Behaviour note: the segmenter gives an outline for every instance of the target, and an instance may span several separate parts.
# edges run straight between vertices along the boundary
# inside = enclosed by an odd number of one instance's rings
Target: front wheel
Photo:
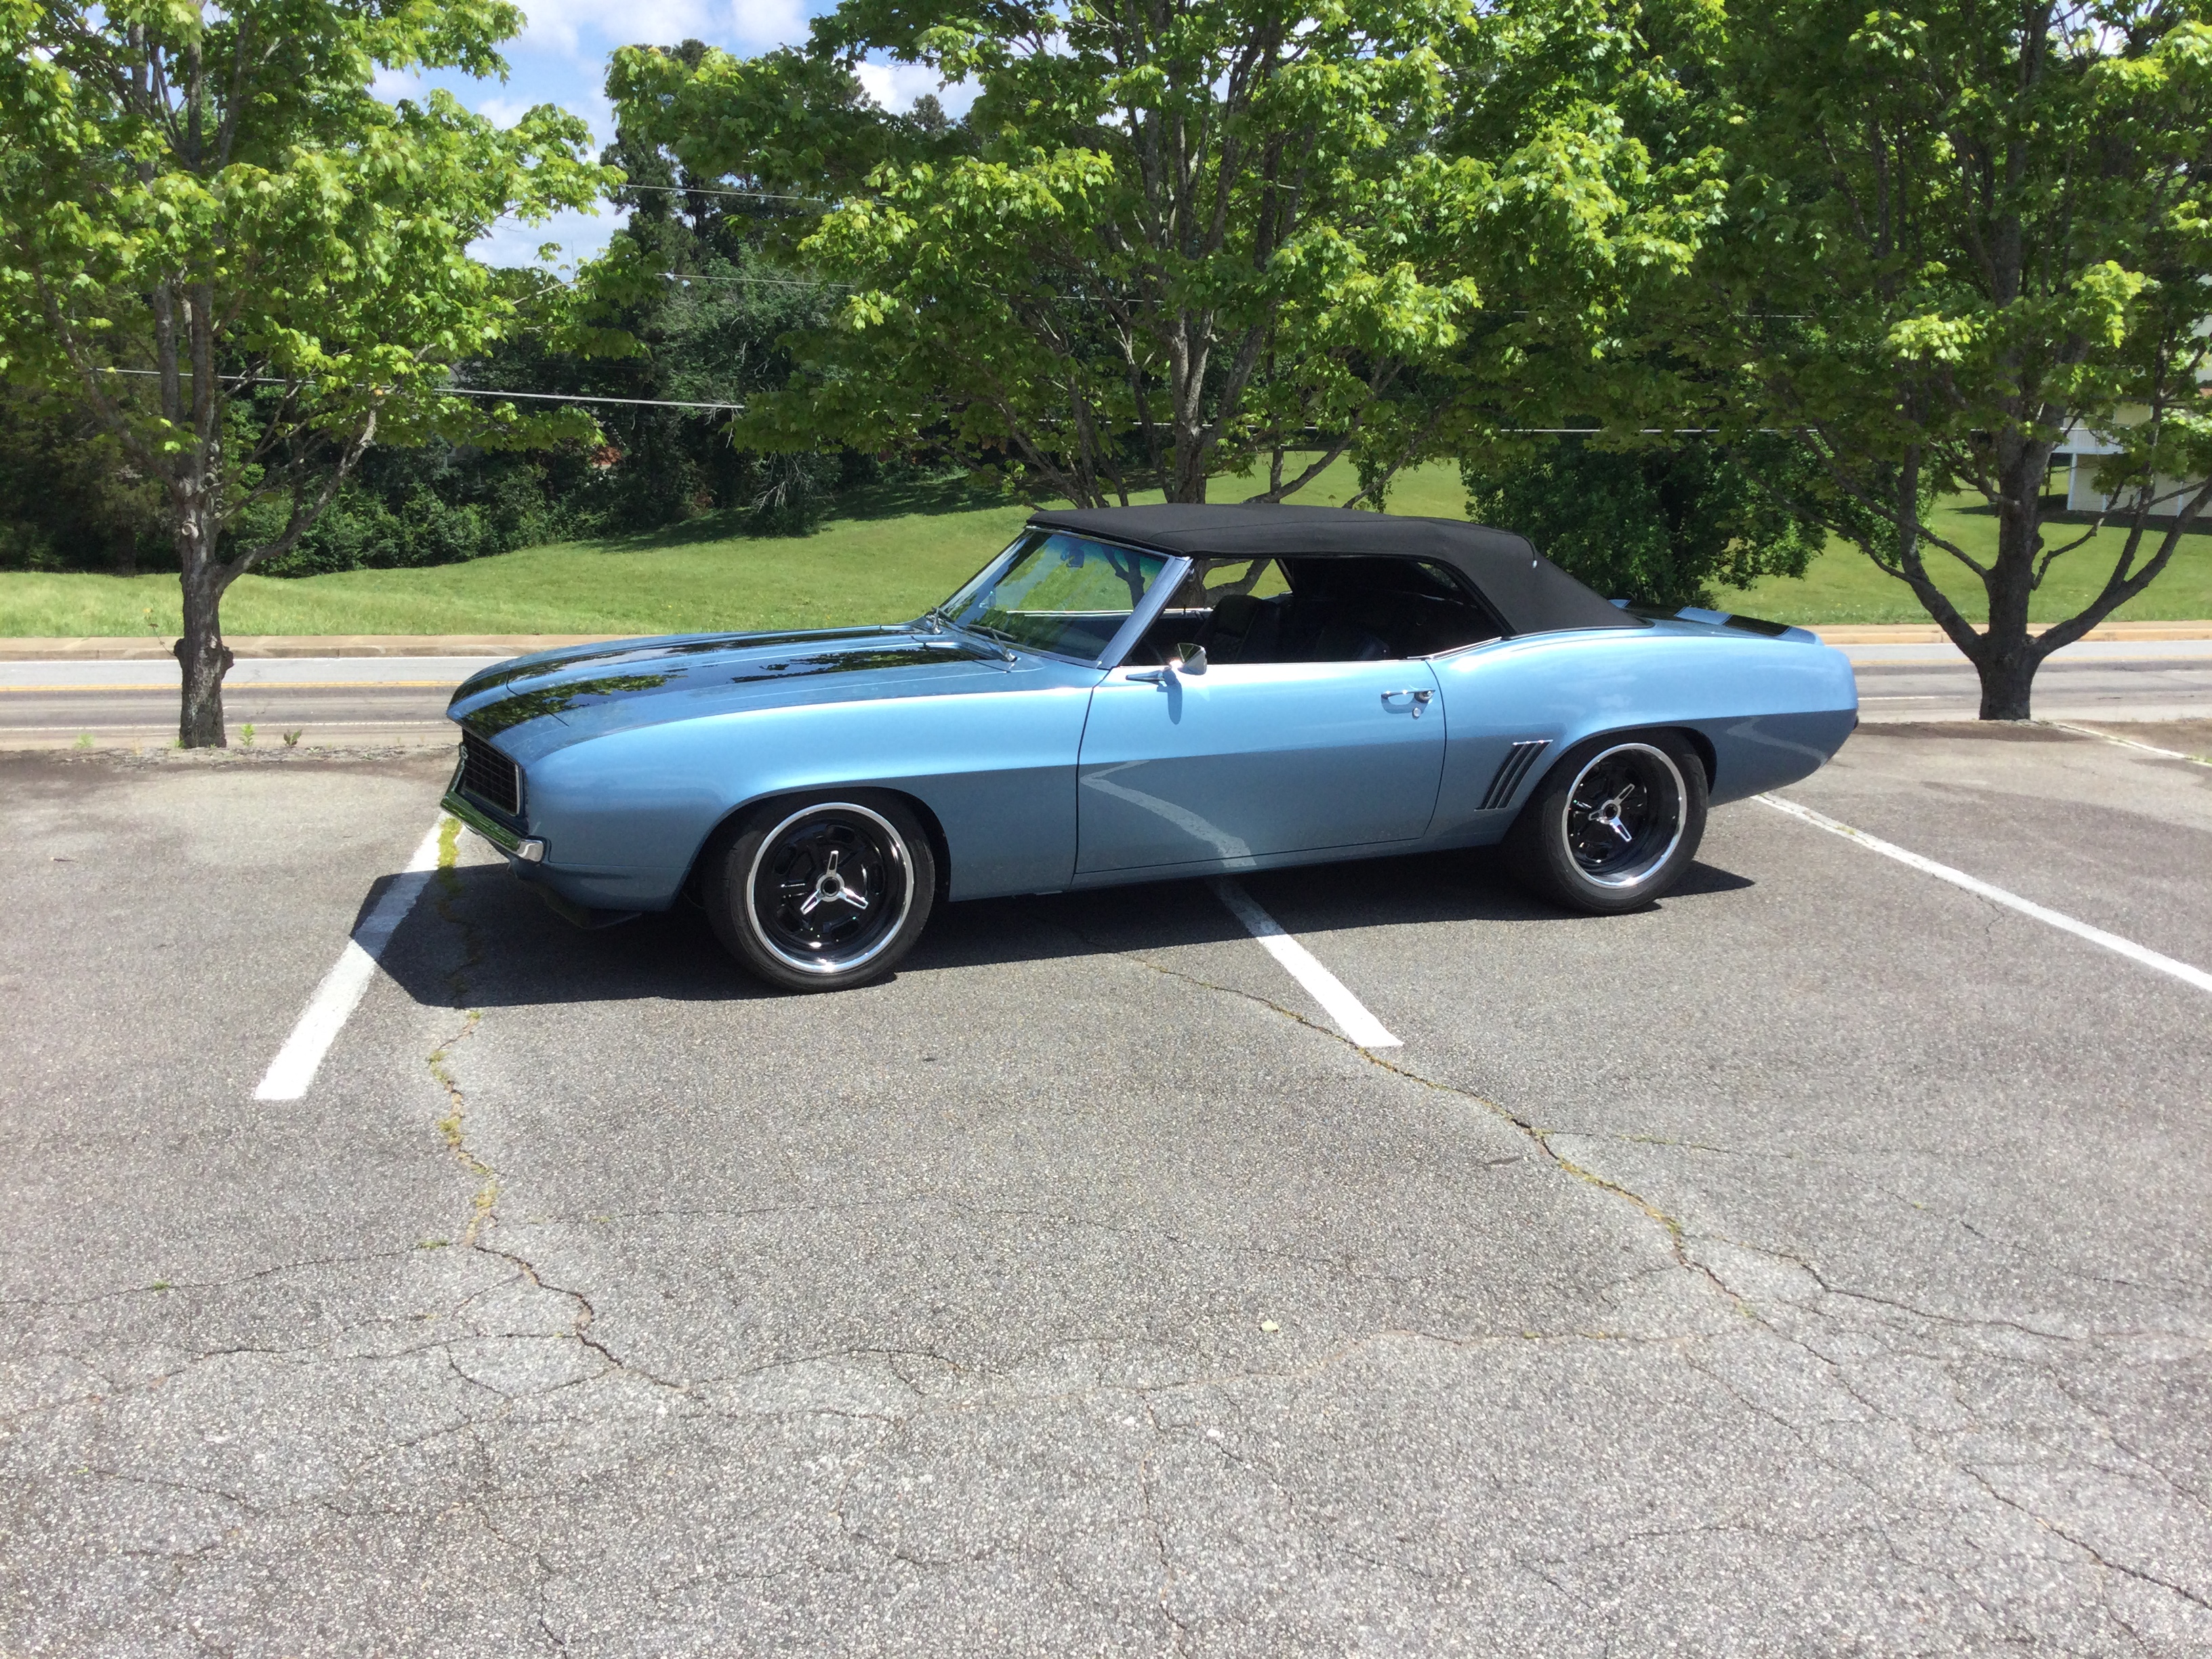
[[[1595,915],[1620,914],[1648,904],[1672,888],[1695,857],[1707,818],[1707,782],[1702,763],[1685,741],[1669,732],[1601,738],[1579,745],[1553,767],[1509,831],[1505,848],[1516,872],[1526,885],[1569,908]]]
[[[775,985],[795,991],[836,990],[860,985],[890,970],[920,938],[931,910],[936,886],[935,860],[929,839],[910,811],[893,798],[871,796],[771,803],[755,811],[707,867],[704,897],[708,919],[722,945],[754,973]]]

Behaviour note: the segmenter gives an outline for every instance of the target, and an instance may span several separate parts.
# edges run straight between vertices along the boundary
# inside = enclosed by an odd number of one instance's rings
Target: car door
[[[1079,757],[1078,875],[1159,866],[1241,864],[1261,858],[1414,841],[1425,832],[1435,806],[1445,744],[1435,674],[1424,660],[1216,664],[1200,674],[1137,666],[1114,670],[1093,692]]]

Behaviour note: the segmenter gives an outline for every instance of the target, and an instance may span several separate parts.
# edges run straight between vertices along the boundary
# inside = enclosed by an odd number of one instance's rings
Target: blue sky
[[[525,0],[529,26],[503,50],[510,69],[505,83],[441,73],[427,79],[448,88],[467,106],[504,125],[538,103],[555,103],[583,117],[592,127],[595,146],[611,137],[612,117],[603,91],[606,60],[616,46],[634,42],[667,45],[691,37],[745,56],[804,40],[810,16],[830,8],[808,0],[629,0],[613,6],[602,0]],[[600,252],[618,220],[610,209],[599,216],[567,213],[543,226],[503,223],[476,246],[477,256],[499,265],[533,264],[541,243],[557,242],[562,250],[554,264],[567,264]],[[862,67],[861,78],[872,95],[889,107],[905,108],[920,94],[938,90],[933,73],[907,66],[873,64]],[[427,84],[420,76],[380,76],[376,89],[387,99],[404,96]],[[957,111],[963,100],[948,96],[947,106]]]

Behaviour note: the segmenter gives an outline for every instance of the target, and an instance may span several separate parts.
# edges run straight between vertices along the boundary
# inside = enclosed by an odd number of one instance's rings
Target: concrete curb
[[[504,658],[626,636],[599,635],[231,635],[227,641],[237,658],[449,657]],[[174,640],[168,636],[26,637],[0,637],[0,661],[149,660],[171,658]],[[1831,645],[1945,644],[1948,637],[1935,624],[1814,625],[1811,630]],[[2212,621],[2111,623],[2089,631],[2087,641],[2212,641]]]
[[[502,658],[624,636],[601,635],[334,635],[228,636],[226,641],[236,658],[431,657],[435,656]],[[173,657],[174,636],[0,637],[0,661],[133,660],[166,659]]]
[[[1812,625],[1809,629],[1830,645],[1888,644],[1948,644],[1949,637],[1938,625],[1917,624]],[[2169,641],[2212,639],[2212,621],[2109,623],[2090,630],[2083,636],[2084,641]],[[2035,636],[2046,631],[2049,624],[2031,624],[2029,633]]]

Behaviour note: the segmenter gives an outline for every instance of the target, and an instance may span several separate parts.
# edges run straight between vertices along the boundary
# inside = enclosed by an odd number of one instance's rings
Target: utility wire
[[[629,398],[591,394],[572,394],[445,386],[428,389],[441,395],[493,398],[517,398],[571,404],[594,404],[743,412],[743,404]],[[273,377],[252,377],[240,375],[220,375],[216,378],[236,385],[286,386],[296,383]],[[106,368],[102,372],[131,376],[156,377],[159,371],[123,368]]]
[[[672,194],[751,199],[799,202],[826,206],[836,206],[836,200],[791,194],[721,188],[709,188],[626,183],[614,188],[617,193],[623,191],[642,191]]]
[[[817,283],[802,279],[763,277],[738,275],[714,275],[665,271],[658,274],[669,280],[682,283],[725,283],[812,289],[831,289],[851,292],[857,285],[830,283]]]
[[[769,285],[849,292],[859,291],[861,285],[796,279],[664,271],[656,274],[670,281],[679,283],[726,283],[752,285]],[[1064,293],[1029,295],[988,290],[992,297],[1018,301],[1035,298],[1058,303],[1085,305],[1161,306],[1170,302],[1139,296],[1102,295]]]
[[[440,394],[492,398],[518,398],[555,402],[743,412],[743,404],[615,397],[604,395],[555,393],[446,386],[432,389]],[[1609,428],[1528,428],[1497,429],[1502,435],[1604,435]],[[1719,435],[1728,429],[1711,428],[1646,428],[1635,429],[1636,435]],[[234,384],[285,385],[292,383],[271,377],[218,376]],[[111,367],[102,372],[127,375],[153,377],[158,371]],[[1762,433],[1778,429],[1761,428]]]

